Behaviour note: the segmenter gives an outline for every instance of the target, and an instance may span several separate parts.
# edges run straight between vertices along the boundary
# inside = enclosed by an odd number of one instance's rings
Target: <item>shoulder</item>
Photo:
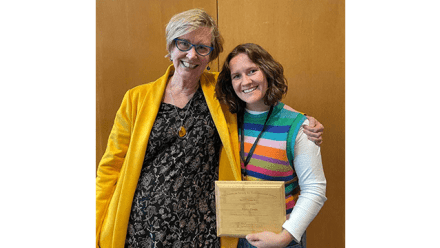
[[[283,109],[286,111],[294,112],[298,112],[296,111],[291,107],[283,103],[279,103],[283,105]]]
[[[215,88],[217,81],[218,74],[217,72],[213,72],[215,73],[204,71],[200,78],[200,82],[203,90],[205,94],[205,97],[211,97],[215,98]]]
[[[135,87],[134,87],[128,91],[131,94],[146,94],[152,90],[157,91],[163,90],[165,87],[169,77],[173,74],[174,70],[174,66],[171,64],[167,69],[163,75],[156,80],[155,81],[141,84]]]
[[[132,99],[130,100],[142,99],[147,96],[151,91],[152,93],[154,89],[157,89],[159,85],[157,81],[153,82],[152,82],[139,85],[134,87],[130,89],[126,92],[126,97]]]
[[[304,115],[301,114],[291,107],[281,102],[279,102],[276,108],[278,109],[279,117],[280,118],[295,119],[298,117],[302,118]]]
[[[167,78],[163,76],[155,81],[147,83],[141,84],[130,89],[126,91],[123,101],[132,105],[137,105],[142,103],[146,101],[154,101],[159,98],[161,99],[166,86]]]
[[[170,75],[174,69],[174,68],[175,67],[171,66],[166,70],[165,74],[160,77],[156,80],[151,82],[144,83],[134,87],[129,90],[128,91],[129,94],[135,96],[135,95],[144,96],[150,92],[153,91],[157,93],[164,89]]]
[[[209,72],[205,71],[205,73],[204,71],[201,77],[201,81],[203,82],[203,81],[210,84],[214,84],[214,85],[216,84],[219,73],[220,72]]]
[[[159,85],[159,83],[158,81],[154,81],[154,82],[145,83],[134,87],[127,91],[133,94],[141,94],[149,91]]]

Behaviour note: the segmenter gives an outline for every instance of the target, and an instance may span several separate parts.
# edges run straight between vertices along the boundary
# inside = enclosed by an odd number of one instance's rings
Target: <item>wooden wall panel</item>
[[[174,14],[193,8],[202,8],[216,19],[216,0],[115,0],[111,1],[97,0],[96,5],[96,124],[96,164],[98,164],[105,150],[110,132],[114,121],[115,115],[121,103],[123,96],[127,90],[138,85],[153,81],[160,77],[171,63],[165,56],[167,54],[165,38],[165,26]],[[217,69],[219,62],[214,62],[211,67]]]
[[[281,0],[274,1],[260,0],[218,0],[218,7],[219,27],[226,41],[225,50],[220,57],[220,67],[228,53],[238,44],[250,42],[259,44],[271,53],[284,67],[289,86],[288,94],[283,102],[320,120],[325,125],[324,143],[321,150],[326,177],[328,182],[327,191],[327,201],[317,217],[308,228],[308,248],[322,247],[331,248],[340,248],[345,246],[345,108],[345,16],[345,0],[317,0],[303,1]]]

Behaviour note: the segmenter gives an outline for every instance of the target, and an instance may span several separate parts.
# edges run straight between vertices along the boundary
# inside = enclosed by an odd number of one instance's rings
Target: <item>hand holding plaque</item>
[[[285,195],[284,182],[278,181],[215,181],[215,187],[217,226],[217,236],[244,237],[248,234],[268,231],[278,233],[282,231],[282,226],[286,219],[285,208]]]

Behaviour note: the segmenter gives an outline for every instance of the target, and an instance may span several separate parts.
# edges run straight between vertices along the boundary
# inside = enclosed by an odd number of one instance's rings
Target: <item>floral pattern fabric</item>
[[[149,138],[143,166],[133,200],[125,244],[125,248],[164,247],[186,248],[193,247],[220,247],[220,242],[216,234],[214,181],[218,179],[219,150],[221,142],[200,87],[189,103],[182,109],[162,102]],[[183,121],[187,133],[184,137],[180,138],[177,133]]]

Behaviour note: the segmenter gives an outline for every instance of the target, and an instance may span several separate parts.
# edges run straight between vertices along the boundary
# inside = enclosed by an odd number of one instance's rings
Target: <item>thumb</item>
[[[310,116],[306,116],[309,121],[309,127],[315,127],[316,126],[316,122],[315,118]]]
[[[249,241],[254,241],[259,240],[259,239],[257,234],[248,234],[247,236],[246,234],[246,239]]]

